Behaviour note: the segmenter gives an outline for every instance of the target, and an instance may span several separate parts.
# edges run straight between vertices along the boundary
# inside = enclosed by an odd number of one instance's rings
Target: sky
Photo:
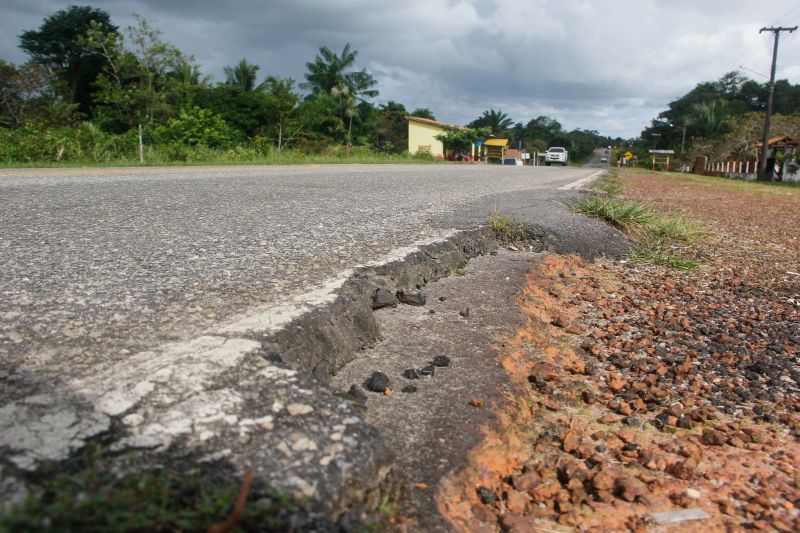
[[[303,81],[306,63],[312,60],[321,45],[339,52],[348,41],[359,53],[355,65],[368,69],[378,81],[378,105],[394,99],[409,109],[429,107],[440,121],[465,125],[487,109],[500,109],[517,123],[543,115],[555,118],[567,129],[591,129],[612,137],[635,138],[666,105],[701,82],[713,80],[742,66],[744,75],[765,82],[770,72],[773,33],[758,34],[763,26],[793,26],[800,23],[800,0],[460,0],[184,0],[98,0],[87,4],[107,11],[121,29],[133,23],[133,12],[142,15],[163,32],[163,38],[194,57],[204,73],[223,82],[223,68],[244,58],[260,66],[259,76],[275,75]],[[18,34],[39,27],[45,17],[78,1],[32,0],[0,0],[0,58],[19,64],[27,59],[18,48]],[[777,78],[800,84],[800,31],[781,34]]]

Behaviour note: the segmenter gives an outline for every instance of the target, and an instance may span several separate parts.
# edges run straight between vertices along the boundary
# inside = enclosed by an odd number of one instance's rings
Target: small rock
[[[531,375],[541,380],[546,381],[550,381],[554,380],[557,376],[557,372],[556,367],[552,364],[544,362],[535,364],[531,371]]]
[[[632,443],[636,441],[635,435],[632,431],[625,429],[618,431],[617,436],[625,443]]]
[[[450,358],[446,356],[442,355],[438,355],[440,356],[435,356],[432,362],[432,365],[436,367],[448,367],[450,364]]]
[[[722,432],[712,429],[708,428],[703,430],[702,437],[703,444],[721,446],[725,444],[726,440],[725,436]]]
[[[571,322],[568,316],[564,314],[559,314],[552,319],[551,323],[556,326],[561,328],[565,328],[569,326]]]
[[[667,525],[676,524],[689,521],[711,519],[710,515],[701,509],[697,508],[691,508],[682,510],[654,513],[650,513],[647,517],[658,525]]]
[[[685,491],[685,495],[690,498],[695,500],[700,499],[702,494],[699,490],[692,488],[687,488]]]
[[[530,471],[523,474],[513,476],[512,483],[514,488],[519,491],[529,492],[539,486],[542,482],[542,480],[538,473],[534,471]]]
[[[484,486],[482,486],[477,489],[478,496],[483,504],[487,505],[491,505],[497,500],[497,496],[495,492],[489,488]]]
[[[404,393],[413,393],[417,392],[417,387],[413,385],[408,385],[404,387],[400,390]]]
[[[643,425],[643,421],[639,417],[633,416],[629,416],[624,419],[624,423],[630,426],[635,427],[642,427]]]
[[[358,402],[366,402],[367,397],[364,393],[361,388],[354,384],[353,384],[347,392],[346,395],[350,400]]]
[[[580,437],[578,433],[574,430],[569,430],[564,433],[561,440],[563,449],[566,453],[570,453],[578,448],[580,441]]]
[[[423,376],[427,376],[431,377],[434,375],[435,371],[435,367],[431,365],[428,365],[419,370],[419,374]]]
[[[308,414],[314,411],[313,407],[309,405],[296,403],[292,403],[287,406],[287,410],[290,416],[295,416]]]
[[[406,379],[414,380],[415,379],[419,379],[419,375],[415,369],[411,368],[404,370],[403,375]]]
[[[445,296],[441,296],[437,299],[442,302],[443,302],[447,300],[447,297]]]
[[[426,303],[426,299],[422,291],[416,290],[399,290],[396,295],[398,300],[402,303],[409,305],[416,306],[424,306]]]
[[[524,514],[525,511],[530,498],[527,493],[518,491],[513,489],[511,489],[506,492],[506,506],[511,513]]]
[[[483,400],[479,398],[475,398],[470,401],[469,404],[474,407],[481,407],[485,404]]]
[[[592,479],[592,485],[596,491],[604,491],[613,489],[615,487],[618,474],[611,469],[602,469],[596,473]]]
[[[463,308],[460,312],[459,310],[459,315],[466,318],[467,317],[469,317],[470,313],[470,308],[468,307],[464,309]]]
[[[427,490],[428,486],[427,484],[423,482],[420,482],[415,484],[415,487],[419,490],[423,491]]]
[[[377,288],[372,299],[372,309],[376,310],[387,307],[397,307],[398,303],[397,297],[388,290],[384,288]]]
[[[364,383],[365,388],[373,392],[384,393],[386,389],[390,387],[391,383],[389,379],[386,375],[381,372],[374,372]]]

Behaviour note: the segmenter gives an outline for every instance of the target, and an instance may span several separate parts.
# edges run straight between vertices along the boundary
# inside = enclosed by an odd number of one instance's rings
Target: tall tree
[[[349,42],[338,55],[326,46],[321,47],[314,61],[306,64],[308,71],[305,76],[306,80],[301,87],[312,91],[312,94],[324,93],[329,94],[335,89],[341,93],[343,92],[343,86],[347,87],[347,93],[353,95],[357,99],[371,98],[380,94],[374,88],[377,84],[376,80],[364,69],[360,70],[352,70],[359,52],[351,50]]]
[[[21,33],[19,47],[29,55],[32,61],[52,70],[56,78],[58,91],[67,103],[78,103],[82,112],[89,113],[91,109],[93,84],[105,65],[105,59],[93,53],[81,45],[81,40],[94,25],[107,34],[116,34],[118,29],[110,20],[110,15],[105,11],[87,6],[71,6],[47,17],[38,30],[29,30]]]
[[[104,31],[101,25],[93,23],[82,42],[83,46],[104,59],[107,64],[96,83],[98,90],[94,95],[101,113],[101,120],[108,128],[125,130],[140,124],[150,124],[156,122],[164,122],[176,112],[169,103],[168,94],[171,87],[169,74],[192,61],[172,45],[162,40],[160,31],[154,28],[143,18],[136,15],[137,24],[126,28],[131,47],[127,48],[121,35]]]
[[[490,129],[492,135],[504,135],[509,128],[513,125],[513,120],[500,110],[488,109],[480,117],[468,124],[468,127],[473,128],[481,128],[486,127]]]
[[[432,120],[436,120],[436,119],[432,111],[428,108],[418,108],[411,112],[411,115],[422,118],[426,118]]]
[[[45,67],[34,63],[27,63],[17,68],[17,67],[0,59],[0,122],[17,128],[30,119],[31,109],[34,105],[47,91],[49,84],[49,72]]]
[[[339,55],[326,47],[321,47],[314,61],[307,64],[306,82],[300,86],[311,91],[311,98],[322,99],[321,105],[312,107],[318,115],[319,111],[326,109],[336,112],[336,119],[318,121],[318,123],[325,124],[328,131],[335,132],[334,137],[343,138],[348,148],[352,145],[353,120],[360,120],[362,116],[359,110],[365,110],[361,104],[367,104],[366,99],[377,96],[379,92],[375,88],[377,82],[366,69],[352,70],[358,53],[351,49],[348,42]]]
[[[246,59],[241,59],[235,66],[225,66],[224,71],[226,78],[225,84],[237,87],[246,92],[252,91],[256,89],[256,85],[257,73],[260,67],[257,65],[249,63]]]

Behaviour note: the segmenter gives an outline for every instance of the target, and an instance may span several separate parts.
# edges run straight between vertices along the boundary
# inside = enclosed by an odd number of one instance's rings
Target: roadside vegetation
[[[407,115],[437,119],[430,108],[407,109],[401,102],[374,103],[380,93],[377,81],[367,69],[357,67],[358,53],[347,44],[340,51],[323,46],[307,64],[303,81],[261,72],[259,65],[244,58],[224,68],[224,79],[215,83],[192,57],[171,44],[157,27],[138,15],[134,24],[121,30],[106,11],[88,6],[72,6],[47,16],[38,29],[19,28],[19,45],[30,60],[19,66],[0,59],[0,166],[256,163],[416,162],[432,160],[430,153],[408,155]],[[544,116],[517,123],[500,110],[488,109],[456,136],[482,138],[491,135],[509,138],[509,147],[521,146],[530,151],[543,151],[550,145],[565,146],[577,162],[597,147],[614,141],[593,131],[577,129],[567,132],[556,119]]]
[[[527,238],[528,234],[527,230],[524,224],[514,220],[513,216],[509,214],[501,214],[496,208],[489,218],[489,224],[494,233],[496,238],[501,242],[506,243],[511,243],[523,240]]]
[[[156,532],[179,531],[286,531],[291,514],[297,511],[297,505],[288,494],[262,491],[257,498],[253,490],[243,491],[238,483],[223,487],[208,483],[198,472],[184,476],[167,469],[121,476],[101,456],[100,449],[89,449],[75,468],[31,485],[26,500],[20,505],[0,515],[0,531],[16,532],[21,531],[96,531],[127,532],[150,531]],[[219,527],[226,522],[229,528],[211,529],[216,523]]]
[[[680,215],[666,215],[657,213],[645,204],[620,197],[622,190],[622,182],[614,172],[593,183],[593,188],[606,194],[581,198],[572,206],[575,211],[588,216],[601,219],[624,232],[641,246],[629,253],[629,259],[639,263],[665,266],[671,268],[686,270],[697,267],[697,261],[691,257],[691,246],[699,239],[706,236],[710,233],[698,224]]]

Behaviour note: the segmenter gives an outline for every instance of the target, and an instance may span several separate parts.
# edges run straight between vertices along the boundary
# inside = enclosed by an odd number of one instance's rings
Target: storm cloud
[[[378,104],[394,99],[409,108],[430,107],[441,121],[466,124],[488,108],[500,108],[515,120],[524,122],[544,113],[557,119],[569,129],[579,127],[614,136],[633,137],[668,103],[702,81],[715,79],[742,65],[746,74],[762,82],[761,74],[768,74],[771,55],[771,35],[757,33],[760,27],[775,24],[794,26],[800,19],[800,5],[794,0],[774,0],[756,9],[751,0],[598,1],[566,0],[409,0],[398,2],[355,0],[229,0],[225,1],[115,0],[91,2],[92,6],[107,10],[121,29],[133,22],[132,13],[142,14],[163,32],[164,38],[195,57],[204,72],[221,81],[223,67],[244,58],[261,66],[260,76],[277,75],[302,81],[306,65],[322,44],[338,51],[348,42],[359,52],[357,64],[370,70],[379,82]],[[0,22],[0,57],[17,63],[26,59],[17,46],[21,31],[38,28],[44,17],[70,4],[50,0],[3,0]],[[782,34],[778,77],[800,82],[800,44],[795,34]]]

